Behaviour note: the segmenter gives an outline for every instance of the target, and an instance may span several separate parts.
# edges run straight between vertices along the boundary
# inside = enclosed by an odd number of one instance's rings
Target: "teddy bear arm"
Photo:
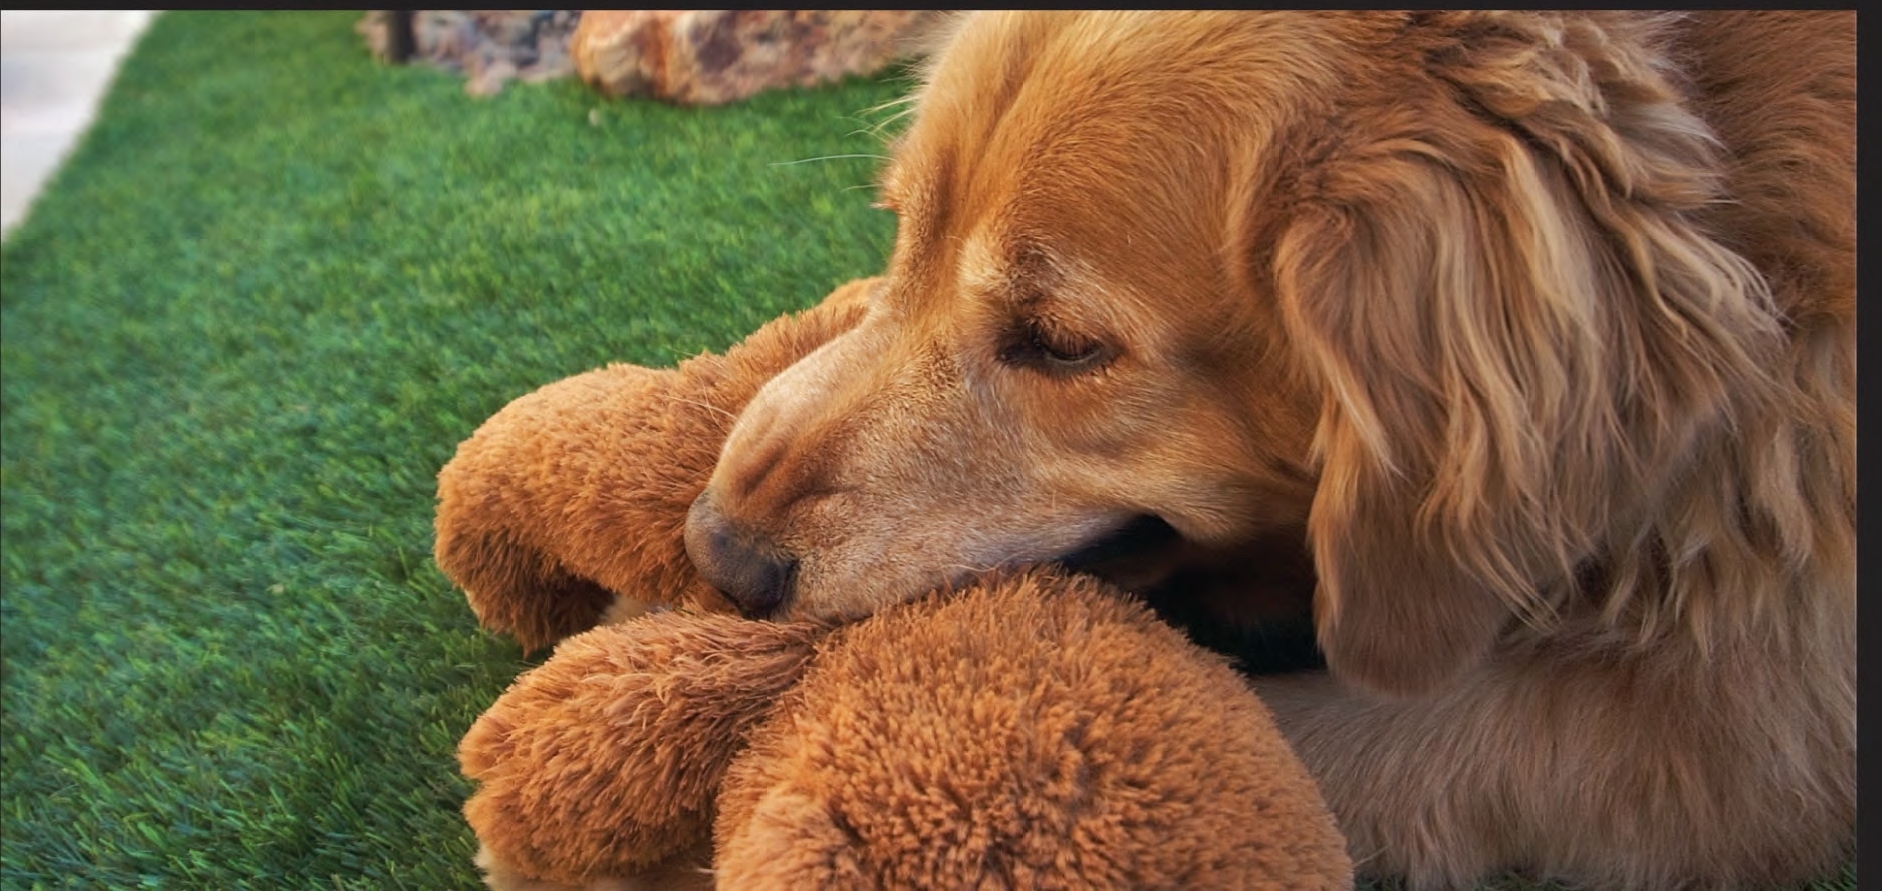
[[[440,472],[434,555],[442,571],[463,590],[483,626],[514,636],[531,652],[594,625],[637,616],[645,604],[682,604],[722,611],[730,606],[698,578],[683,548],[686,513],[708,480],[720,447],[737,415],[765,381],[859,321],[881,279],[861,279],[845,284],[807,311],[774,319],[722,355],[701,354],[670,370],[615,364],[549,384],[506,405],[466,440]]]
[[[676,508],[660,489],[636,478],[659,473],[631,455],[635,446],[651,450],[668,426],[658,417],[678,376],[674,371],[615,364],[550,384],[507,404],[466,440],[439,473],[434,557],[441,570],[462,589],[482,625],[514,636],[530,651],[595,625],[623,596],[657,600],[682,590],[692,574],[673,577],[686,560],[677,546],[658,552],[671,533],[660,528]],[[601,558],[624,546],[640,561],[624,569]],[[630,532],[652,526],[651,534]]]

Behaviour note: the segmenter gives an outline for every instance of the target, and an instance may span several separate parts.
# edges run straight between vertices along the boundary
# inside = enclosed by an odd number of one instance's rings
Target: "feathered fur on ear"
[[[1604,26],[1600,17],[1415,16],[1408,33],[1426,75],[1358,92],[1294,186],[1289,217],[1273,247],[1273,273],[1289,332],[1326,393],[1315,444],[1324,472],[1308,524],[1320,582],[1316,610],[1320,642],[1337,674],[1384,692],[1414,694],[1432,689],[1483,657],[1514,620],[1545,627],[1589,576],[1605,579],[1603,597],[1623,596],[1614,574],[1633,573],[1643,590],[1655,572],[1650,514],[1725,438],[1737,412],[1773,395],[1781,338],[1778,318],[1757,271],[1696,228],[1690,215],[1718,195],[1711,135],[1654,65],[1653,35]]]

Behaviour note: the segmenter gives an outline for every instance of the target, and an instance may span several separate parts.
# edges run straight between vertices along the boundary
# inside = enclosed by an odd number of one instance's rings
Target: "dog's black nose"
[[[798,563],[761,536],[735,526],[714,506],[710,493],[698,497],[689,511],[684,537],[687,554],[704,580],[724,594],[749,618],[763,618],[775,612],[790,596]]]

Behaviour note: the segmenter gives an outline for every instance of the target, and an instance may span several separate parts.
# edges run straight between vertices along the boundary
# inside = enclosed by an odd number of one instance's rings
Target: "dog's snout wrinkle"
[[[845,450],[850,425],[818,416],[802,418],[788,426],[772,422],[761,430],[733,439],[722,454],[714,485],[723,508],[733,517],[784,519],[798,506],[827,498],[842,488],[834,470]]]
[[[783,437],[772,436],[764,438],[747,458],[739,463],[740,472],[727,478],[728,494],[733,498],[741,501],[754,499],[785,463],[789,449],[789,442]]]
[[[686,551],[702,578],[732,601],[744,616],[762,618],[775,614],[790,597],[794,588],[798,561],[761,535],[733,523],[715,506],[710,492],[700,495],[689,512],[684,537]]]

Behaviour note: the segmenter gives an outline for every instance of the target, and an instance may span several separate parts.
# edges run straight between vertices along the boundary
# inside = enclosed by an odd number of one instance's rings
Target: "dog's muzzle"
[[[775,613],[792,595],[798,562],[761,535],[733,524],[714,504],[711,493],[700,494],[689,511],[684,534],[686,552],[703,579],[726,596],[748,618],[765,618]]]

